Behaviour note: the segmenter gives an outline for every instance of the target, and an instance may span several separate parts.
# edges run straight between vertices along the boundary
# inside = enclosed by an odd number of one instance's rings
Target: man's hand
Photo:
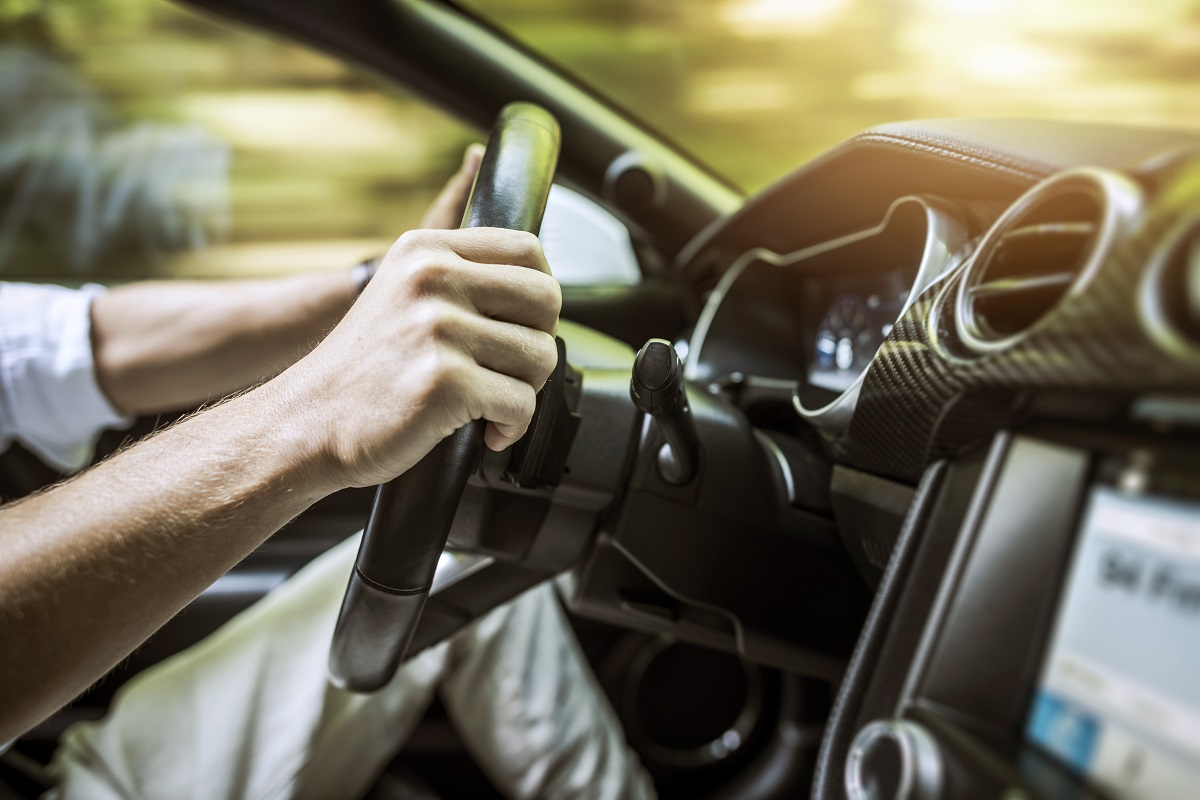
[[[346,485],[365,486],[385,482],[414,465],[440,440],[474,419],[486,419],[485,444],[498,451],[512,444],[525,433],[535,406],[535,396],[557,364],[555,337],[561,302],[560,288],[551,276],[536,236],[497,228],[454,231],[417,231],[404,234],[391,248],[373,281],[339,326],[314,351],[277,380],[288,404],[302,413],[309,430],[318,432],[319,445],[332,467],[330,490]]]
[[[460,227],[468,199],[484,153],[484,147],[476,143],[468,146],[465,150],[463,160],[457,172],[452,176],[432,203],[422,219],[421,229],[456,229]]]

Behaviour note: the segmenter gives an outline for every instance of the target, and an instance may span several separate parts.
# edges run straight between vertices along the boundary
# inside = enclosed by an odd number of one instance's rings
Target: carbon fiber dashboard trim
[[[906,481],[916,481],[928,464],[994,432],[1013,416],[1022,396],[1041,390],[1063,390],[1077,394],[1107,393],[1130,399],[1143,393],[1200,390],[1200,363],[1180,357],[1149,330],[1143,319],[1147,281],[1158,272],[1146,268],[1158,257],[1170,235],[1200,219],[1200,159],[1180,161],[1156,182],[1159,188],[1148,199],[1139,224],[1126,234],[1116,236],[1087,282],[1078,286],[1009,348],[976,356],[957,346],[953,308],[958,286],[974,261],[968,260],[949,279],[926,291],[901,317],[881,347],[864,380],[856,413],[846,434],[834,441],[835,459],[858,468]]]

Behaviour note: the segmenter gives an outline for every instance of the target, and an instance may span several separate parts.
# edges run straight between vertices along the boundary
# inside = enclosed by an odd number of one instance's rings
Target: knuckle
[[[523,251],[530,253],[541,252],[541,245],[540,240],[537,235],[527,231],[515,231],[515,240]]]
[[[423,383],[428,398],[438,402],[457,393],[461,385],[464,371],[460,360],[445,350],[435,349],[426,358],[425,374]]]
[[[536,318],[540,327],[548,327],[546,323],[556,320],[561,313],[562,303],[562,290],[557,280],[546,274],[524,270],[524,274],[519,276],[520,285],[525,299],[532,311],[536,312]]]
[[[410,285],[417,293],[425,295],[438,293],[449,284],[451,270],[447,265],[438,259],[430,257],[417,258],[410,262],[408,273]]]
[[[521,420],[521,424],[527,426],[533,415],[536,409],[536,393],[531,386],[525,385],[518,391],[517,400],[517,416]]]
[[[554,337],[547,333],[542,333],[539,337],[538,354],[537,352],[539,373],[543,377],[548,377],[554,370],[557,365],[558,359],[558,350],[556,341]]]
[[[418,323],[423,337],[427,342],[439,345],[449,342],[457,326],[456,316],[452,307],[442,303],[428,303],[422,312]]]
[[[393,252],[399,254],[411,253],[421,249],[427,244],[426,235],[424,231],[416,230],[410,230],[401,234],[397,239],[392,248]]]
[[[447,308],[445,304],[434,302],[413,303],[406,311],[404,338],[410,357],[421,359],[421,365],[430,367],[430,371],[437,367],[444,351],[453,350],[453,342],[454,323],[452,309]]]
[[[560,284],[555,280],[547,275],[547,284],[545,301],[545,305],[552,314],[556,318],[560,315],[562,307],[562,290]]]

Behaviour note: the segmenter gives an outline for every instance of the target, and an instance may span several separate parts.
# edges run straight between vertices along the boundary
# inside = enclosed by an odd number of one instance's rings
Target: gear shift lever
[[[650,339],[636,355],[630,389],[631,397],[637,408],[653,417],[663,432],[667,441],[657,453],[657,464],[660,475],[665,482],[677,486],[685,485],[695,477],[698,470],[700,450],[699,437],[687,399],[682,365],[676,352],[669,342],[661,339]]]

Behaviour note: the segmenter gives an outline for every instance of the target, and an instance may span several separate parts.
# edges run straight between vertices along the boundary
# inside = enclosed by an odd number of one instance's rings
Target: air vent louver
[[[968,315],[976,336],[989,341],[1010,337],[1030,327],[1055,306],[1071,285],[1094,245],[1099,208],[1088,195],[1074,193],[1046,198],[1034,206],[1013,226],[1000,233],[991,249],[980,254],[983,259],[972,269],[966,290]]]
[[[1077,170],[1061,174],[1039,185],[1017,201],[987,234],[960,285],[957,314],[959,336],[969,347],[980,352],[1006,348],[1047,315],[1096,263],[1097,255],[1111,237],[1116,211],[1123,212],[1138,201],[1137,186],[1119,174],[1098,170]]]

